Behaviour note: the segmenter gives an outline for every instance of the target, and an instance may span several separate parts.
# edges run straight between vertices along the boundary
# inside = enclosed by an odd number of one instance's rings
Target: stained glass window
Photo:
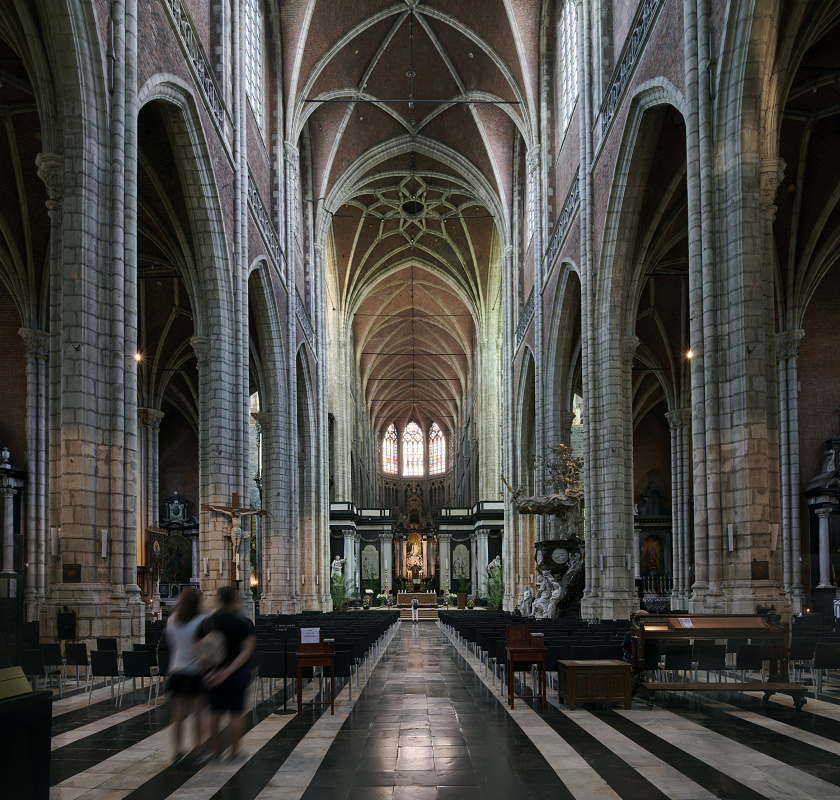
[[[575,0],[565,0],[558,16],[558,59],[559,115],[560,131],[565,131],[571,119],[578,93],[577,84],[577,48]]]
[[[437,423],[433,423],[430,429],[429,438],[429,474],[439,474],[445,471],[445,465],[446,445],[445,436]]]
[[[403,434],[403,468],[402,472],[403,476],[422,476],[424,473],[423,453],[424,449],[423,444],[423,434],[421,429],[418,424],[414,422],[410,422],[406,427]]]
[[[391,424],[387,430],[383,439],[382,454],[383,472],[389,474],[397,474],[398,470],[397,457],[397,431],[395,425]]]
[[[245,87],[254,115],[261,130],[264,126],[263,60],[263,33],[262,18],[259,6],[259,0],[245,0]]]

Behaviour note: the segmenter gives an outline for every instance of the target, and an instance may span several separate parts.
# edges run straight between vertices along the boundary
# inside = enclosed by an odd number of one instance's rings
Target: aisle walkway
[[[625,800],[734,798],[738,800],[840,798],[840,705],[810,699],[803,713],[794,712],[788,697],[763,705],[757,696],[729,695],[724,699],[671,697],[667,707],[650,710],[639,702],[630,710],[591,706],[571,712],[555,703],[539,713],[522,703],[511,713],[471,656],[457,650],[434,623],[403,624],[369,678],[351,708],[346,686],[337,699],[335,717],[310,711],[301,717],[275,714],[277,701],[263,703],[247,716],[246,763],[177,770],[169,764],[168,709],[137,706],[113,714],[108,690],[100,690],[89,710],[80,699],[68,698],[55,704],[51,800],[318,800],[429,800],[436,798],[503,800],[620,798]]]

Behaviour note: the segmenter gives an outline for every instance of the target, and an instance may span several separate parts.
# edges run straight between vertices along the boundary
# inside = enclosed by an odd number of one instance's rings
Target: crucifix
[[[233,492],[231,506],[220,506],[209,504],[202,504],[200,508],[205,511],[211,511],[223,514],[229,517],[231,521],[231,528],[230,535],[232,541],[238,540],[239,549],[240,577],[242,584],[242,591],[243,599],[247,602],[251,600],[250,579],[250,569],[245,568],[250,562],[248,548],[249,533],[243,532],[240,521],[241,517],[256,515],[261,516],[267,515],[265,510],[244,508],[239,506],[239,494]]]

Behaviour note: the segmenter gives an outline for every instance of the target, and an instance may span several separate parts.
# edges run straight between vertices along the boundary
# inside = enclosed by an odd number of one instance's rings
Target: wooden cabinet
[[[631,697],[631,665],[625,662],[616,660],[560,660],[558,664],[559,681],[558,686],[561,701],[567,702],[570,710],[574,710],[577,703],[591,702],[612,703],[624,703],[626,709],[630,709]]]

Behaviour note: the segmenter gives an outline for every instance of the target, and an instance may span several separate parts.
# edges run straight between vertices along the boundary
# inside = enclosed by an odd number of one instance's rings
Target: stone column
[[[824,589],[834,588],[831,579],[830,548],[829,543],[829,521],[832,511],[831,506],[823,506],[815,509],[819,522],[819,567],[820,581],[817,588]]]
[[[2,489],[3,497],[3,521],[2,544],[3,557],[2,562],[3,565],[2,574],[11,575],[16,574],[14,568],[14,517],[13,513],[14,503],[14,497],[17,490],[11,485],[7,483]]]
[[[665,413],[671,432],[672,519],[672,608],[684,608],[683,602],[688,597],[688,567],[691,557],[689,542],[690,499],[688,469],[687,432],[691,422],[691,408],[683,408]]]
[[[446,591],[450,591],[451,583],[451,554],[450,552],[451,538],[450,534],[438,533],[439,555],[440,587]]]
[[[356,592],[361,592],[362,587],[360,570],[361,566],[361,539],[360,535],[357,531],[353,531],[353,547],[355,570],[353,578],[353,582]]]
[[[634,579],[641,579],[640,543],[640,535],[641,531],[640,524],[634,521],[633,530],[633,561]]]
[[[158,521],[160,509],[159,502],[159,430],[164,414],[161,410],[139,407],[137,411],[138,436],[139,440],[140,476],[139,480],[141,505],[139,511],[143,531]]]
[[[380,533],[380,548],[381,556],[380,583],[381,591],[387,592],[387,590],[393,588],[392,572],[393,554],[393,533]]]
[[[571,446],[571,428],[576,415],[574,412],[561,412],[559,416],[561,429],[560,434],[562,443]]]
[[[22,327],[18,332],[25,344],[26,360],[27,402],[26,425],[27,484],[29,489],[26,495],[26,559],[28,563],[25,602],[27,621],[37,621],[45,598],[47,570],[46,541],[48,522],[47,491],[48,457],[47,451],[48,411],[48,364],[50,344],[49,335],[42,331]]]
[[[343,529],[345,566],[344,567],[345,583],[348,594],[357,590],[356,583],[356,574],[357,566],[355,544],[354,533],[353,529]]]
[[[477,546],[476,567],[477,584],[473,586],[473,594],[483,594],[484,585],[487,579],[487,571],[489,559],[488,542],[488,534],[487,530],[479,529],[476,535]]]
[[[805,600],[802,578],[800,505],[800,490],[798,395],[798,358],[804,330],[796,329],[776,334],[776,347],[780,449],[780,492],[783,569],[784,588],[791,604],[792,613],[797,614],[803,611]]]

